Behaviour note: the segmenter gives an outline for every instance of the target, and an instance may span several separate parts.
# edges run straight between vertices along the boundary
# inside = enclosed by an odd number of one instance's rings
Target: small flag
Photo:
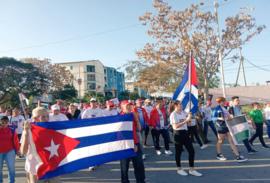
[[[235,143],[236,144],[242,143],[243,140],[248,139],[249,139],[250,135],[249,126],[247,120],[245,116],[238,116],[231,119],[232,120],[227,120],[226,123],[230,132],[231,136],[232,136]]]
[[[186,69],[181,82],[174,93],[173,98],[173,100],[178,100],[182,102],[183,109],[187,112],[192,112],[193,114],[197,112],[198,108],[198,92],[197,83],[196,68],[193,57],[191,57],[188,67]]]
[[[117,160],[128,158],[136,155],[134,151],[133,130],[133,114],[128,114],[126,115],[122,115],[89,119],[76,120],[72,121],[33,123],[31,129],[30,142],[30,146],[35,147],[31,149],[39,161],[37,171],[38,179],[46,179],[68,173],[74,172],[79,170]]]
[[[24,103],[28,106],[29,105],[29,101],[23,93],[19,93],[19,98],[21,102],[26,102]]]

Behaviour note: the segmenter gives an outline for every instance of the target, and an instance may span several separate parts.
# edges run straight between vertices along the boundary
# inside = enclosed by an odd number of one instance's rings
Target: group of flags
[[[40,179],[46,179],[68,173],[74,172],[79,170],[113,161],[131,157],[137,155],[134,151],[134,145],[132,129],[133,117],[132,113],[127,115],[122,115],[89,119],[75,120],[71,122],[53,122],[33,123],[31,126],[30,141],[33,153],[36,155],[39,162],[37,169],[37,174]],[[172,99],[181,101],[184,110],[195,114],[198,110],[198,85],[196,71],[196,67],[193,56],[191,57],[185,71],[181,82],[174,93]],[[240,142],[247,134],[245,123],[243,123],[243,119],[238,119],[228,124],[230,130],[233,134],[235,142]],[[22,106],[26,104],[27,98],[22,94],[19,95]]]

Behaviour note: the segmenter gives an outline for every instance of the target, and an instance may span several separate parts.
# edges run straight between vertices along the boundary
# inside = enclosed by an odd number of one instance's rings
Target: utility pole
[[[218,4],[217,0],[215,0],[214,3],[215,13],[217,26],[218,38],[218,57],[220,65],[221,82],[223,94],[223,97],[226,98],[226,92],[225,83],[224,68],[222,58],[221,41],[220,28],[219,24],[218,11],[219,4]]]
[[[235,86],[237,86],[239,78],[240,72],[241,72],[241,68],[242,66],[243,74],[243,75],[245,86],[247,86],[246,78],[245,74],[244,65],[244,58],[242,54],[242,49],[243,48],[239,47],[240,62],[238,69],[237,77]]]

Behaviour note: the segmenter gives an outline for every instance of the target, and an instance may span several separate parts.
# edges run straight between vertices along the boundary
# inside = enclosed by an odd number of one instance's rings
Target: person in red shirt
[[[17,135],[15,131],[15,129],[10,128],[8,125],[9,120],[7,116],[2,116],[1,118],[0,131],[0,176],[0,182],[3,182],[3,176],[2,172],[4,161],[6,162],[8,168],[9,176],[9,181],[10,183],[14,183],[15,181],[15,159],[16,155],[19,151],[19,140]]]
[[[133,127],[134,151],[135,151],[137,155],[133,157],[125,159],[120,160],[121,174],[121,182],[124,183],[129,183],[128,173],[129,169],[129,165],[130,161],[132,161],[134,169],[134,172],[136,180],[137,183],[145,183],[145,173],[144,164],[142,158],[142,154],[141,145],[138,138],[137,133],[137,129],[139,132],[141,128],[139,123],[137,114],[135,113],[132,114],[134,114]],[[128,101],[126,100],[121,102],[121,110],[120,115],[122,115],[132,113],[132,110],[131,103]]]
[[[151,133],[153,137],[154,141],[154,144],[157,155],[161,155],[161,148],[159,144],[159,140],[160,134],[161,134],[164,140],[165,148],[165,154],[170,155],[172,155],[172,153],[169,148],[169,143],[170,141],[168,129],[169,126],[166,113],[166,109],[165,109],[163,100],[161,99],[157,99],[156,104],[156,105],[153,109],[150,114],[150,127],[152,128]]]

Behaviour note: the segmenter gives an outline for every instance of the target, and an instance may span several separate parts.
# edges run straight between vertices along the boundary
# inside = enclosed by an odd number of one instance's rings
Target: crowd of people
[[[34,156],[31,152],[31,148],[29,142],[29,119],[33,122],[45,122],[62,121],[93,118],[105,116],[121,115],[129,113],[133,113],[134,118],[133,125],[134,150],[137,156],[120,161],[122,183],[129,183],[128,173],[130,160],[133,164],[135,177],[137,183],[145,183],[145,178],[144,161],[146,157],[144,150],[152,141],[154,148],[154,152],[158,156],[164,153],[166,155],[172,155],[171,144],[174,143],[174,152],[177,171],[179,175],[186,176],[189,174],[195,176],[202,176],[202,174],[195,169],[195,151],[193,145],[196,141],[202,150],[207,148],[210,142],[208,131],[210,127],[216,139],[216,158],[221,161],[225,161],[226,157],[222,153],[222,145],[225,139],[227,139],[234,154],[236,161],[241,162],[248,161],[245,157],[240,154],[237,146],[234,142],[227,126],[226,121],[234,117],[244,115],[241,108],[239,97],[233,96],[229,104],[223,96],[216,99],[217,105],[213,107],[211,100],[199,104],[196,114],[188,113],[184,110],[180,101],[172,101],[161,98],[153,100],[148,99],[132,101],[126,100],[119,102],[115,100],[110,100],[103,104],[98,102],[95,98],[91,98],[89,103],[73,103],[65,105],[63,101],[58,101],[48,109],[39,106],[31,112],[27,108],[23,110],[19,108],[7,109],[3,106],[0,107],[0,117],[1,121],[0,132],[0,183],[3,183],[3,177],[2,170],[5,161],[8,168],[10,183],[15,182],[15,168],[16,156],[19,158],[25,158],[25,166],[27,182],[31,183],[40,182],[37,178],[35,166],[37,162]],[[253,154],[257,152],[253,145],[254,140],[259,137],[260,142],[264,148],[269,148],[265,142],[263,136],[263,125],[266,124],[268,137],[270,138],[270,103],[266,104],[262,109],[262,105],[256,102],[252,104],[252,110],[246,114],[255,132],[250,139],[243,140],[243,143],[247,150],[248,154]],[[181,155],[184,150],[184,145],[189,157],[189,171],[187,172],[181,167]],[[60,182],[59,177],[47,180],[43,180],[43,182]],[[164,150],[160,145],[160,135],[164,142]],[[96,167],[88,167],[92,170]],[[149,136],[153,137],[149,140]]]

